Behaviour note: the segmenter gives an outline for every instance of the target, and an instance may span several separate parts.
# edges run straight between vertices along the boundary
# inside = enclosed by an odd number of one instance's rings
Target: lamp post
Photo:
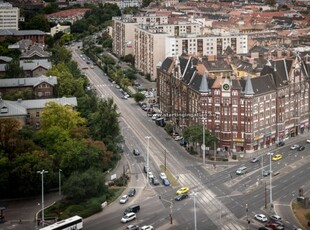
[[[62,170],[60,168],[59,170],[59,194],[61,197],[61,174]]]
[[[248,218],[248,204],[246,204],[246,217],[248,226],[248,230],[250,229],[250,222]]]
[[[203,118],[202,119],[203,125],[202,123],[203,127],[203,142],[202,146],[203,154],[203,165],[205,165],[205,152],[206,148],[205,143],[205,120],[207,119]]]
[[[264,173],[263,175],[264,169],[263,156],[262,154],[261,156],[261,168],[262,166],[261,173],[262,173],[261,176],[261,180],[263,180],[263,177]]]
[[[147,140],[147,171],[146,182],[147,182],[146,186],[148,186],[149,179],[148,178],[149,174],[148,176],[149,168],[149,140],[151,137],[152,136],[147,136],[145,137]]]
[[[43,169],[42,171],[37,171],[37,173],[41,174],[42,190],[42,202],[41,200],[42,208],[42,219],[41,217],[42,221],[41,219],[42,223],[42,227],[44,227],[44,174],[49,172]]]
[[[272,210],[273,205],[272,202],[273,204],[272,193],[272,159],[273,153],[270,152],[270,205]]]
[[[193,195],[194,199],[194,230],[197,230],[197,225],[196,210],[196,198],[197,192],[192,192],[191,195]]]

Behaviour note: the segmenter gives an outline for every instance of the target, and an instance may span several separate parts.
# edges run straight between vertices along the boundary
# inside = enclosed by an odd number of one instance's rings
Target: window
[[[38,112],[36,112],[36,116],[37,118],[40,117],[40,113]]]

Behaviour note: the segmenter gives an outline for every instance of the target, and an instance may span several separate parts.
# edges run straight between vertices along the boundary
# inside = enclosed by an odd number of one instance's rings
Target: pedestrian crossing
[[[190,191],[189,195],[194,196],[192,192],[196,192],[196,197],[195,197],[197,205],[199,205],[206,214],[212,221],[216,225],[221,227],[221,229],[230,230],[243,230],[244,226],[241,225],[236,218],[227,207],[222,204],[216,197],[211,190],[200,184],[198,180],[190,173],[184,174],[178,174],[179,182],[184,186],[190,187]]]

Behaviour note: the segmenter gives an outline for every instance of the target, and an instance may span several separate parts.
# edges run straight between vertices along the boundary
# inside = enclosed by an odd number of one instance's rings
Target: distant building
[[[299,57],[268,61],[261,72],[261,76],[253,78],[248,77],[240,78],[233,76],[225,75],[220,65],[212,64],[206,58],[198,59],[190,57],[166,58],[158,68],[157,89],[161,111],[166,115],[165,119],[182,129],[191,125],[204,123],[207,129],[211,131],[217,138],[217,146],[226,150],[246,153],[265,148],[295,136],[309,131],[310,114],[309,107],[310,89],[309,91],[310,62],[303,60]],[[218,76],[213,77],[209,70],[211,66],[217,67]]]
[[[19,28],[19,21],[20,13],[19,8],[15,7],[14,7],[9,3],[4,2],[0,2],[0,29],[14,29],[18,30]]]
[[[14,38],[18,40],[28,39],[32,41],[34,43],[39,43],[44,44],[45,42],[45,32],[38,30],[25,30],[7,29],[0,29],[0,42],[4,40],[6,37],[10,37]]]
[[[49,22],[54,22],[52,23],[60,24],[66,22],[68,22],[72,24],[78,20],[82,19],[87,11],[91,10],[87,8],[80,8],[78,9],[74,9],[64,10],[50,14],[47,15],[47,18]]]
[[[26,100],[22,100],[22,99],[15,101],[2,100],[0,96],[0,119],[7,118],[13,118],[19,121],[22,126],[26,125],[30,125],[37,129],[41,128],[40,127],[40,119],[42,110],[46,107],[46,103],[50,102],[52,101],[62,105],[67,105],[72,107],[73,109],[77,107],[77,100],[75,97],[67,98],[52,98],[48,99]]]
[[[59,32],[63,32],[65,34],[70,34],[71,32],[71,28],[70,26],[57,24],[57,25],[51,28],[50,32],[51,36],[53,36]]]

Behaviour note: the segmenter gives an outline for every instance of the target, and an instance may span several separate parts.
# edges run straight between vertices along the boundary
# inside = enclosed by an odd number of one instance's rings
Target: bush
[[[235,160],[237,159],[237,155],[232,155],[232,159]]]

